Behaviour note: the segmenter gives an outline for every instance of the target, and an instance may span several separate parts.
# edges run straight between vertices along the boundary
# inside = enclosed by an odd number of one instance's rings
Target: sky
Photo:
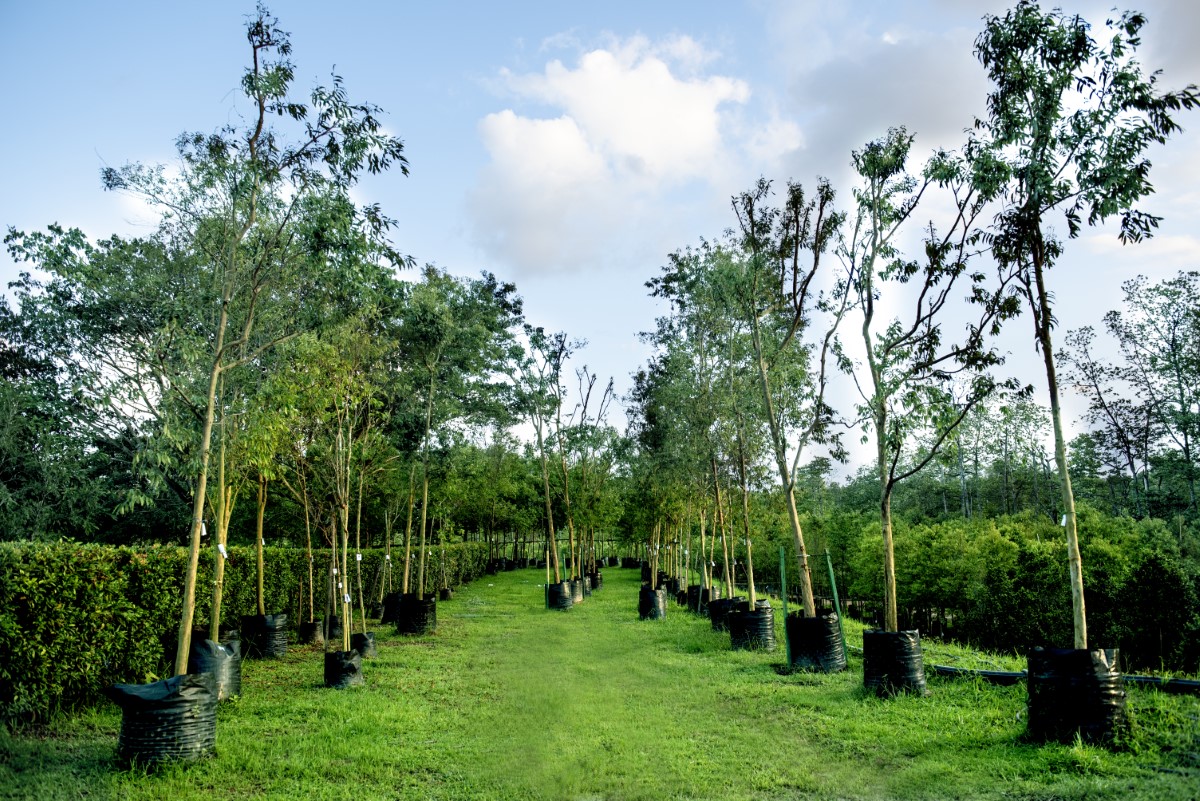
[[[660,2],[609,0],[603,3],[560,2],[276,2],[269,7],[291,35],[297,88],[306,91],[340,74],[351,99],[381,106],[388,131],[403,138],[411,175],[393,172],[362,182],[355,194],[399,221],[392,238],[399,251],[463,276],[488,271],[517,284],[530,322],[589,342],[576,359],[624,392],[652,351],[640,337],[666,309],[644,289],[673,251],[714,238],[735,224],[729,199],[764,176],[777,183],[830,179],[844,208],[852,195],[851,151],[901,125],[915,133],[914,158],[961,146],[974,119],[983,115],[988,82],[971,49],[986,14],[1003,14],[1009,4],[984,0]],[[96,235],[149,233],[154,218],[133,199],[101,190],[99,170],[131,162],[171,164],[177,135],[239,122],[248,111],[237,86],[249,56],[243,28],[252,3],[91,2],[0,0],[0,71],[5,77],[6,124],[0,126],[0,227],[31,231],[56,222]],[[1060,331],[1101,323],[1102,314],[1121,305],[1120,283],[1141,273],[1157,281],[1200,266],[1200,114],[1180,118],[1186,131],[1150,154],[1156,193],[1143,207],[1165,218],[1155,239],[1135,247],[1120,246],[1112,227],[1085,231],[1051,274]],[[1188,0],[1147,0],[1136,7],[1149,17],[1139,58],[1169,89],[1200,82],[1200,5]],[[1006,335],[1010,367],[1027,383],[1044,384],[1027,319]],[[1111,10],[1103,1],[1066,5],[1100,28]],[[7,284],[20,269],[0,253],[0,281]],[[1085,404],[1068,396],[1067,412],[1077,417]]]

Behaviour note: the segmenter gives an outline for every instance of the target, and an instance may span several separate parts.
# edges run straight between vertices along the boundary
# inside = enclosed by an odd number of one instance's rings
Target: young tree
[[[1135,58],[1146,17],[1132,11],[1106,23],[1110,35],[1097,42],[1084,19],[1055,9],[1044,13],[1035,2],[1023,0],[1003,16],[987,16],[974,50],[994,86],[987,100],[987,118],[976,122],[981,150],[987,154],[991,168],[975,173],[981,192],[1004,201],[994,220],[992,250],[998,262],[1015,276],[1019,293],[1032,313],[1035,341],[1044,361],[1055,441],[1055,457],[1060,479],[1072,598],[1075,648],[1087,649],[1087,634],[1076,513],[1068,466],[1052,337],[1053,299],[1046,276],[1065,246],[1052,232],[1054,217],[1062,215],[1069,238],[1077,237],[1085,221],[1091,226],[1118,215],[1121,242],[1136,242],[1151,236],[1160,219],[1137,207],[1151,191],[1147,150],[1180,129],[1173,114],[1200,104],[1195,85],[1176,92],[1160,91],[1157,72],[1147,75]]]
[[[390,222],[376,206],[356,210],[348,194],[364,172],[377,173],[396,165],[406,173],[402,142],[384,131],[375,106],[351,103],[338,76],[331,87],[316,87],[307,103],[292,99],[291,43],[262,5],[246,27],[251,61],[240,83],[251,108],[246,127],[226,126],[211,134],[187,133],[178,138],[178,176],[140,164],[102,171],[106,188],[131,193],[162,211],[158,230],[148,239],[127,241],[115,237],[92,247],[79,231],[51,228],[48,234],[9,234],[7,240],[15,257],[32,261],[96,298],[95,308],[123,318],[122,307],[140,314],[130,322],[152,321],[138,332],[142,343],[121,374],[137,387],[144,372],[155,376],[161,393],[180,394],[198,425],[189,549],[175,666],[177,675],[187,671],[195,593],[218,385],[223,372],[252,361],[295,334],[300,322],[330,315],[355,292],[358,272],[377,269],[376,260],[406,263],[384,239]],[[163,363],[185,375],[179,382],[155,369]],[[360,243],[351,259],[341,251],[348,239]],[[263,324],[265,319],[296,322],[289,328]],[[368,261],[358,257],[365,249],[373,255]]]
[[[880,520],[884,547],[885,631],[898,631],[898,618],[891,504],[895,484],[918,473],[936,457],[956,427],[995,388],[995,382],[985,371],[1003,361],[986,340],[997,332],[1000,321],[1015,312],[1016,303],[1002,300],[998,291],[986,289],[981,273],[968,273],[976,217],[984,207],[984,199],[971,188],[964,163],[943,153],[935,155],[919,180],[905,172],[912,138],[902,127],[854,152],[852,161],[864,184],[856,193],[858,208],[854,223],[838,251],[849,272],[855,300],[862,317],[861,332],[865,357],[866,381],[855,379],[863,402],[862,409],[876,442],[876,467],[880,488]],[[925,262],[905,259],[896,242],[903,226],[911,219],[926,189],[939,185],[948,189],[954,209],[951,223],[941,232],[930,222],[924,241]],[[961,278],[968,282],[968,298],[982,307],[978,318],[969,322],[961,340],[948,339],[944,333],[945,316]],[[912,436],[924,432],[931,433],[916,459],[901,459]],[[883,318],[882,298],[886,295],[899,309],[912,302],[911,309],[892,319]],[[959,399],[952,395],[951,381],[965,374],[967,390]],[[908,298],[894,297],[907,291]]]

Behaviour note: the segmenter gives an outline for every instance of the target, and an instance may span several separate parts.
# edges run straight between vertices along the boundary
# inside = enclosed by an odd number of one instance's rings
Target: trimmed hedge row
[[[0,543],[0,722],[39,722],[58,712],[94,702],[102,689],[116,682],[140,683],[169,675],[182,605],[182,588],[187,559],[186,549],[174,546],[124,547],[69,543]],[[308,617],[308,563],[304,550],[285,548],[265,549],[264,596],[268,614],[286,612],[292,625]],[[256,614],[254,548],[231,546],[225,572],[221,620],[236,626],[241,616]],[[446,545],[446,579],[451,587],[479,576],[487,569],[488,549],[482,542]],[[211,604],[213,561],[209,551],[201,557],[196,604],[196,626],[207,625]],[[368,593],[384,573],[384,551],[363,551],[363,580]],[[330,551],[314,552],[317,617],[321,617]],[[427,591],[441,586],[440,550],[432,550],[426,569]],[[398,590],[403,574],[403,560],[393,563],[393,584]],[[411,580],[416,585],[415,555]]]

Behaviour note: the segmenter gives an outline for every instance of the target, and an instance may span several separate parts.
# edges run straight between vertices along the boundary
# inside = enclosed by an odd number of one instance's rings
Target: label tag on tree
[[[333,567],[332,569],[332,573],[333,575],[337,575],[338,573],[338,569],[337,567]]]
[[[228,558],[228,554],[225,546],[222,542],[217,545],[220,555],[226,559]]]
[[[360,553],[356,553],[356,561],[361,562],[362,560],[362,554]]]
[[[1061,528],[1066,526],[1067,516],[1066,514],[1063,514],[1062,517],[1060,524]]]
[[[389,561],[390,563],[390,554],[386,554],[388,555],[385,555],[385,561]]]
[[[343,585],[341,581],[339,581],[337,585],[338,589],[342,589],[343,587]]]
[[[345,604],[349,604],[351,603],[351,599],[349,594],[347,593],[348,594],[344,594],[344,602]]]
[[[203,521],[202,522],[202,527],[201,525],[202,531],[202,537],[207,537],[207,534],[206,527]]]

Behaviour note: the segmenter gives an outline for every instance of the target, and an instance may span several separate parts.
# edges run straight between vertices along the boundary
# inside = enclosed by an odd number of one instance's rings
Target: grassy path
[[[1024,688],[999,688],[967,681],[931,682],[932,697],[880,700],[863,695],[859,660],[843,675],[779,675],[782,654],[730,652],[726,635],[713,633],[707,623],[672,605],[666,622],[636,620],[636,571],[608,570],[603,589],[566,614],[541,609],[542,572],[520,571],[482,579],[439,606],[439,632],[423,639],[378,633],[380,656],[365,665],[366,687],[337,692],[322,687],[320,651],[296,648],[285,659],[244,665],[243,698],[219,709],[217,759],[147,775],[113,767],[118,712],[110,706],[84,714],[38,737],[0,735],[0,798],[224,799],[229,798],[444,799],[817,799],[852,798],[1192,799],[1200,797],[1200,764],[1197,722],[1200,702],[1137,691],[1130,702],[1143,727],[1127,751],[1116,753],[1080,746],[1032,746],[1021,743]],[[957,658],[948,648],[936,661]]]

